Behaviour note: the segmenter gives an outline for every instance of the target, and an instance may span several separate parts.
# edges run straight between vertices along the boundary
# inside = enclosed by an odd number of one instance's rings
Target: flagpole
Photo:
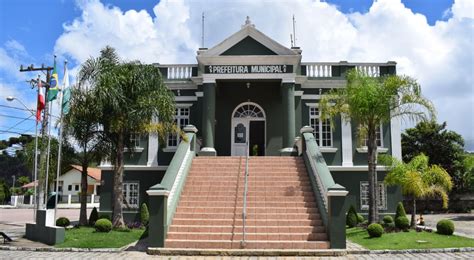
[[[69,79],[63,79],[63,83],[64,85],[62,89],[60,91],[60,100],[59,104],[60,114],[59,138],[58,156],[57,169],[56,180],[55,201],[55,208],[54,215],[56,219],[56,214],[58,205],[59,189],[59,178],[61,166],[61,161],[62,143],[63,137],[62,139],[63,131],[63,110],[62,105],[63,101],[64,91],[67,86],[65,86],[65,81],[69,82]],[[67,59],[64,63],[65,70],[64,74],[64,78],[69,76],[67,72]]]
[[[38,118],[36,118],[35,137],[35,142],[34,171],[34,195],[33,200],[34,208],[33,206],[34,212],[34,221],[36,224],[36,220],[37,202],[37,184],[38,186],[37,179],[37,171],[38,167],[37,166],[38,146]],[[38,75],[37,92],[37,102],[36,111],[38,114],[38,102],[39,102],[38,98],[40,91],[41,84],[41,80],[40,75]]]
[[[50,154],[51,135],[52,111],[53,102],[49,102],[49,114],[51,115],[48,120],[49,120],[48,125],[48,140],[47,155],[46,170],[45,189],[45,197],[44,204],[46,210],[46,208],[48,197],[48,186],[49,174]]]

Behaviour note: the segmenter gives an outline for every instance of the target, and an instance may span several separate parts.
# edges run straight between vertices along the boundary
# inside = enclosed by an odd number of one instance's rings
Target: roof
[[[96,180],[100,181],[101,179],[101,170],[97,168],[91,167],[89,167],[87,168],[88,172],[88,176]],[[80,172],[82,172],[82,166],[76,165],[71,165],[71,167],[79,171]]]
[[[20,187],[23,188],[34,188],[32,187],[37,186],[38,181],[33,181],[35,182],[31,182],[26,184]]]

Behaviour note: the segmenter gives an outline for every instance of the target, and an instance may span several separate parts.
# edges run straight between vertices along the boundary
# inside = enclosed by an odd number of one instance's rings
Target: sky
[[[297,45],[302,48],[303,61],[328,61],[375,62],[397,61],[397,73],[414,77],[421,84],[423,94],[435,103],[439,122],[447,122],[448,128],[461,134],[465,140],[467,150],[474,151],[474,41],[474,0],[311,0],[287,1],[189,0],[154,1],[136,0],[17,0],[13,1],[0,1],[0,140],[23,133],[34,133],[35,124],[30,112],[18,109],[24,106],[16,100],[10,102],[6,101],[6,96],[14,96],[27,107],[33,109],[36,105],[36,93],[26,81],[37,77],[39,73],[19,73],[20,65],[53,65],[53,55],[57,55],[57,60],[60,82],[63,77],[64,63],[67,59],[72,83],[81,63],[91,56],[98,56],[99,50],[106,45],[112,45],[125,60],[140,60],[146,63],[196,63],[195,54],[201,43],[201,14],[205,13],[205,47],[212,47],[241,28],[247,14],[259,30],[286,46],[290,46],[291,16],[296,16]],[[403,122],[404,127],[412,126],[412,122]]]

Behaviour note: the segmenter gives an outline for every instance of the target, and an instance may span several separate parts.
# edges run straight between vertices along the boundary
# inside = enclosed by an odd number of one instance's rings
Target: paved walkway
[[[0,250],[0,259],[78,259],[82,260],[87,259],[111,259],[115,260],[126,259],[142,259],[146,258],[157,259],[183,260],[200,259],[204,260],[211,259],[224,259],[222,260],[247,259],[252,260],[256,259],[263,260],[286,259],[444,259],[474,259],[474,252],[452,253],[438,253],[416,254],[380,254],[358,255],[349,255],[342,257],[323,257],[319,258],[315,257],[236,257],[210,257],[188,256],[151,256],[141,252],[132,252],[128,251],[124,252],[116,253],[84,252],[43,252],[21,251],[8,251]]]
[[[454,213],[452,214],[439,214],[423,215],[424,221],[425,221],[425,225],[430,227],[435,228],[438,221],[442,219],[449,219],[453,221],[455,226],[455,234],[472,238],[474,239],[474,213]],[[419,217],[419,215],[416,216]]]

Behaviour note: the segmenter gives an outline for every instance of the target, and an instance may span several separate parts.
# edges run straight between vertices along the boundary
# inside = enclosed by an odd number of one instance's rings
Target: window
[[[317,142],[320,147],[332,147],[333,144],[332,139],[332,130],[329,118],[323,121],[320,118],[319,108],[316,106],[310,106],[309,109],[309,118],[310,126],[314,129],[313,133]]]
[[[125,208],[132,209],[138,209],[139,205],[139,183],[137,182],[124,182],[123,185],[123,204]]]
[[[76,184],[75,187],[75,191],[79,191],[79,185]]]
[[[369,186],[368,181],[361,181],[360,184],[360,196],[361,210],[368,210],[369,208]],[[383,182],[378,182],[378,187],[377,191],[378,207],[379,210],[385,210],[387,209],[387,205],[386,203],[387,199],[386,194],[386,187]]]
[[[72,185],[68,185],[68,191],[72,191]]]
[[[383,147],[382,137],[383,129],[381,124],[380,127],[376,129],[376,139],[377,147]],[[367,134],[363,140],[363,141],[364,146],[362,147],[367,147],[368,138]]]
[[[136,133],[132,133],[131,135],[130,133],[130,145],[135,148],[140,147],[140,134]]]
[[[185,127],[185,126],[189,124],[190,112],[190,108],[188,107],[177,107],[175,111],[174,121],[177,127],[181,129]],[[177,147],[180,141],[180,136],[176,134],[171,134],[168,136],[167,145],[169,147]]]

